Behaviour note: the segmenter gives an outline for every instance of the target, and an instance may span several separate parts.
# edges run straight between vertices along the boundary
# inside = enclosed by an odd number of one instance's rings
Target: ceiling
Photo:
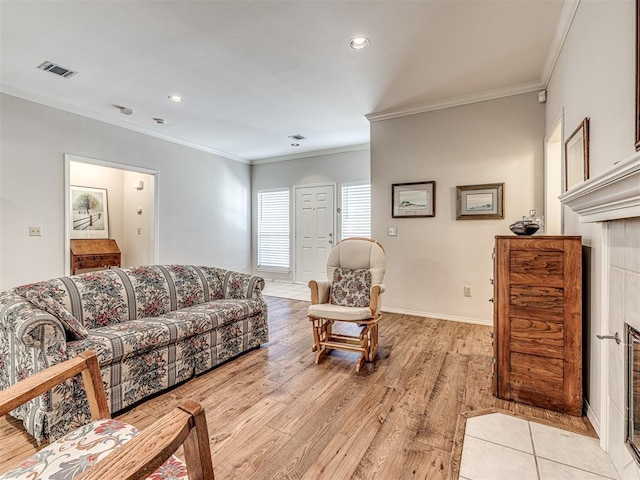
[[[92,0],[0,1],[0,91],[249,163],[261,160],[354,148],[369,143],[369,119],[383,118],[544,88],[562,35],[559,26],[566,15],[562,0],[516,0],[332,1],[328,0],[270,1],[166,1]],[[35,68],[46,60],[79,72],[68,79]],[[356,35],[368,36],[371,45],[362,51],[351,50],[347,42]],[[306,137],[294,148],[288,136],[296,134]],[[166,100],[171,93],[185,97],[181,104]],[[114,104],[134,110],[131,116],[122,115]],[[154,122],[154,116],[167,120],[163,126]]]

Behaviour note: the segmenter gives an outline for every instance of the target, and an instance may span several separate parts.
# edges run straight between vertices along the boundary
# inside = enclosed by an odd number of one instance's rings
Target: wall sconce
[[[133,182],[133,188],[137,190],[143,190],[144,186],[144,184],[142,180],[138,180]]]

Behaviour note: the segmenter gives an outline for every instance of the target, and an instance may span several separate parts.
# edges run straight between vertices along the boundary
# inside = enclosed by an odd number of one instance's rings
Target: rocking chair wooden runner
[[[361,353],[356,365],[356,372],[360,371],[365,362],[373,362],[378,348],[378,321],[380,320],[381,296],[385,289],[382,283],[386,267],[386,259],[383,247],[376,240],[365,238],[348,238],[337,244],[330,253],[327,264],[328,281],[309,281],[311,292],[311,305],[308,310],[308,317],[312,324],[314,344],[311,350],[316,352],[315,364],[319,364],[330,350],[337,349]],[[334,322],[347,322],[358,325],[361,329],[359,335],[338,334],[333,332]]]

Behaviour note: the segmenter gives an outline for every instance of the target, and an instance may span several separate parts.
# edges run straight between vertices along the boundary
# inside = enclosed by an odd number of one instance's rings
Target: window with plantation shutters
[[[341,208],[342,228],[342,239],[352,237],[371,237],[371,189],[370,184],[352,184],[342,186],[342,204]]]
[[[290,196],[289,189],[283,190],[258,191],[258,233],[257,264],[258,268],[268,270],[290,270]]]

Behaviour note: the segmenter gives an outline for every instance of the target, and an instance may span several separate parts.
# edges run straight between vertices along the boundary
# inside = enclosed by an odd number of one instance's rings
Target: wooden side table
[[[79,269],[121,267],[121,252],[115,240],[111,239],[79,239],[77,240],[71,240],[71,274],[74,275]]]

